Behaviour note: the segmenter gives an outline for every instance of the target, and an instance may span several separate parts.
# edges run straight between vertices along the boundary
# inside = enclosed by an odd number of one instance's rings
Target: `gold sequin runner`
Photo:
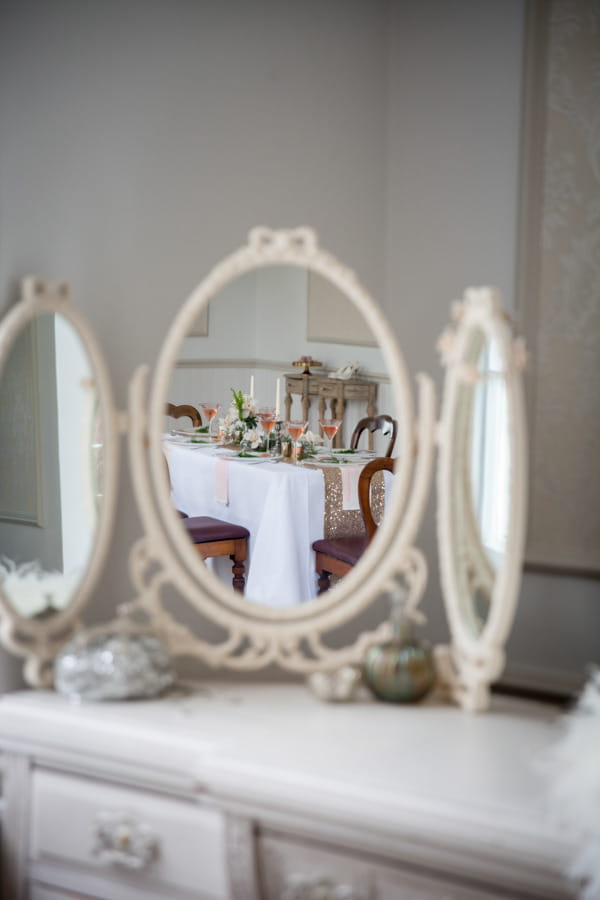
[[[352,536],[364,532],[364,523],[360,509],[352,510],[343,510],[343,494],[342,475],[339,468],[323,467],[311,463],[310,468],[320,468],[323,474],[325,499],[324,514],[324,538],[328,538]],[[384,508],[384,485],[383,472],[376,472],[371,482],[371,509],[376,522],[380,522]]]

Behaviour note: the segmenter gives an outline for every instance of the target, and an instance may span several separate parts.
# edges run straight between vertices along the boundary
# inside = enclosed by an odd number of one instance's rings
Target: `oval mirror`
[[[448,365],[442,411],[439,469],[439,537],[441,572],[447,610],[452,633],[454,661],[468,702],[478,709],[487,702],[487,684],[499,675],[504,663],[503,646],[513,618],[519,586],[525,526],[525,424],[520,370],[524,361],[523,343],[514,340],[498,295],[489,288],[469,289],[459,310],[456,329],[446,332],[441,345]]]
[[[414,413],[403,359],[383,315],[352,273],[319,248],[309,228],[284,233],[254,228],[247,245],[213,269],[184,305],[168,334],[159,359],[151,399],[151,468],[161,521],[148,527],[169,537],[169,551],[160,552],[172,576],[192,604],[221,623],[253,637],[256,646],[246,655],[257,665],[266,663],[268,654],[282,664],[302,666],[298,658],[290,659],[311,624],[317,631],[355,615],[377,592],[376,566],[397,539],[413,470]],[[325,586],[319,575],[314,542],[362,532],[364,523],[357,495],[360,475],[367,463],[388,453],[396,459],[395,474],[374,476],[368,500],[381,520],[374,537],[358,556]],[[240,557],[221,546],[220,555],[196,541],[194,521],[201,517],[217,520],[226,527],[214,535],[214,544],[235,526],[247,543]],[[390,418],[377,424],[383,429],[363,432],[356,448],[351,441],[358,421],[382,414]],[[146,515],[150,515],[142,484],[137,491]],[[293,650],[282,651],[283,634]]]
[[[23,299],[0,324],[0,439],[3,450],[0,468],[0,600],[3,622],[2,637],[11,648],[28,656],[26,676],[37,683],[47,681],[48,673],[42,674],[52,660],[52,645],[65,639],[99,569],[108,538],[114,490],[107,480],[114,477],[114,448],[107,381],[96,347],[86,327],[70,306],[67,285],[52,287],[32,278],[24,282]]]
[[[454,562],[462,607],[462,617],[466,626],[475,638],[480,636],[490,616],[495,584],[502,569],[507,548],[511,461],[507,409],[507,391],[500,349],[496,337],[488,338],[480,328],[474,328],[470,334],[469,343],[465,350],[465,362],[472,374],[473,381],[460,384],[458,390],[453,460],[453,488],[455,492],[453,503]]]
[[[237,578],[245,600],[274,608],[291,608],[315,597],[319,588],[313,545],[319,539],[362,534],[364,528],[358,493],[360,469],[375,457],[394,454],[397,424],[385,421],[375,432],[363,432],[356,448],[351,446],[354,429],[360,420],[393,409],[384,359],[368,325],[351,302],[320,275],[304,267],[287,264],[259,268],[238,276],[217,292],[183,339],[168,389],[164,447],[175,508],[190,518],[182,523],[193,541],[196,531],[188,524],[198,516],[209,516],[242,526],[249,531],[244,573]],[[378,522],[383,514],[385,494],[389,496],[392,479],[379,475],[373,480],[371,506]],[[207,562],[226,584],[232,584],[232,564],[227,556],[207,557]],[[292,360],[320,356],[304,375],[302,366],[292,367]],[[329,378],[350,361],[355,370],[349,378]]]

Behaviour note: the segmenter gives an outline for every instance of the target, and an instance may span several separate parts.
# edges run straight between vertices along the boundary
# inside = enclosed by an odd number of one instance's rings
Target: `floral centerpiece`
[[[226,416],[219,419],[219,432],[222,439],[226,442],[248,446],[254,449],[260,448],[264,441],[264,435],[257,429],[258,421],[255,401],[253,397],[231,388],[233,399]]]

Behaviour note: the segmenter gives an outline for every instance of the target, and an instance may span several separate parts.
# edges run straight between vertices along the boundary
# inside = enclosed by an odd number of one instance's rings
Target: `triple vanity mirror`
[[[327,637],[362,612],[383,594],[406,588],[409,615],[418,604],[426,579],[426,561],[415,544],[429,490],[437,435],[441,574],[452,639],[450,646],[436,649],[441,683],[448,694],[469,709],[485,708],[489,684],[502,669],[502,648],[516,605],[525,516],[525,456],[519,354],[495,294],[489,289],[468,292],[458,310],[456,327],[442,341],[447,372],[441,423],[436,423],[434,388],[429,376],[419,375],[417,414],[402,353],[377,305],[351,271],[322,249],[310,228],[282,231],[254,228],[247,243],[213,268],[181,308],[165,338],[150,385],[148,366],[138,370],[131,381],[128,424],[131,473],[146,535],[131,549],[131,573],[137,594],[133,607],[146,613],[173,656],[195,657],[213,666],[247,670],[275,664],[303,674],[360,663],[368,646],[391,636],[387,619],[342,647]],[[26,657],[26,678],[32,684],[49,683],[51,662],[61,641],[70,636],[101,567],[110,536],[116,491],[117,415],[102,359],[87,326],[71,305],[65,285],[50,286],[31,278],[25,282],[23,299],[0,323],[0,362],[5,406],[2,427],[34,475],[16,484],[9,464],[0,470],[0,528],[8,529],[0,592],[3,643]],[[388,441],[377,433],[370,453],[286,459],[279,443],[298,420],[316,435],[322,418],[341,419],[339,450],[348,449],[353,428],[364,414],[365,383],[378,384],[377,409],[397,422],[393,470],[373,480],[369,498],[378,508],[378,526],[371,541],[325,592],[319,593],[313,543],[322,537],[348,537],[364,527],[356,497],[359,472],[370,459],[385,455]],[[203,516],[245,532],[243,556],[200,551],[193,527]],[[211,640],[177,618],[167,597],[169,585],[185,598],[189,607],[214,624],[221,636]],[[58,496],[39,520],[15,521],[15,510],[33,508],[50,485]],[[271,426],[278,453],[265,457],[260,417]],[[362,364],[344,384],[335,371],[351,354]],[[166,416],[173,406],[195,406],[202,421]],[[305,373],[288,371],[294,357],[318,355],[326,365],[309,361]],[[10,576],[32,576],[28,604]],[[232,421],[247,419],[241,447],[232,439]],[[46,526],[47,544],[27,543]],[[54,355],[42,348],[40,335],[48,331]],[[213,534],[213,550],[226,533]]]

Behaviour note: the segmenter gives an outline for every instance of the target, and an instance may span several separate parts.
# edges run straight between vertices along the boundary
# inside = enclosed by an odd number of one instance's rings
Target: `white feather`
[[[600,896],[600,669],[595,669],[581,696],[577,705],[563,720],[563,734],[552,749],[545,769],[550,781],[550,797],[552,810],[560,822],[575,840],[578,850],[566,874],[581,885],[580,900],[599,900]]]

